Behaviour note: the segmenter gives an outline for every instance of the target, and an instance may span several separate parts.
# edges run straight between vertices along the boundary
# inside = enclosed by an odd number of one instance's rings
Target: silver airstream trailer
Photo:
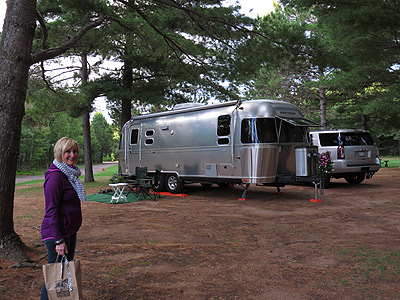
[[[211,105],[193,104],[176,105],[173,110],[134,117],[122,127],[119,155],[119,172],[125,177],[135,176],[136,167],[147,167],[149,174],[157,174],[155,189],[159,191],[166,190],[172,193],[180,193],[185,183],[217,184],[222,187],[230,183],[246,185],[246,191],[250,184],[270,185],[278,187],[303,181],[316,182],[315,170],[318,148],[309,144],[308,127],[318,125],[306,119],[298,108],[287,102],[272,100],[247,100],[245,101],[234,101]]]

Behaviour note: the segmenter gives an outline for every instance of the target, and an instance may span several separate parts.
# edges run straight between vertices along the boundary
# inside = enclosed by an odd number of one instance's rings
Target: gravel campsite
[[[332,180],[330,188],[321,196],[322,202],[310,202],[315,190],[310,186],[287,186],[278,194],[275,188],[254,186],[250,188],[247,201],[238,201],[243,189],[239,186],[223,189],[214,185],[207,188],[197,184],[186,186],[185,195],[160,197],[157,201],[145,200],[130,203],[112,204],[89,201],[83,205],[84,222],[78,234],[76,258],[81,259],[82,268],[83,294],[85,299],[336,299],[400,299],[400,168],[382,168],[373,178],[358,185],[350,185],[343,180]],[[25,244],[30,247],[30,256],[39,267],[15,268],[12,263],[0,259],[0,299],[38,299],[43,281],[41,266],[46,262],[46,255],[39,231],[44,208],[42,182],[20,185],[16,187],[14,216],[15,229]],[[108,187],[108,178],[100,178],[94,183],[84,184],[88,195]]]

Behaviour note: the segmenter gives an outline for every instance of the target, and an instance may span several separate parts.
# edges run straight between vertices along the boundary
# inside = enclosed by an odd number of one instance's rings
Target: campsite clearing
[[[251,187],[248,193],[249,201],[237,201],[243,190],[239,187],[224,189],[214,186],[206,188],[196,184],[186,188],[187,197],[166,196],[155,201],[147,200],[132,203],[110,204],[89,201],[83,205],[84,223],[79,233],[76,257],[82,260],[84,295],[86,299],[271,299],[399,299],[400,291],[400,168],[382,168],[373,178],[358,185],[349,185],[342,179],[334,181],[321,197],[323,202],[314,203],[309,201],[315,195],[311,186],[288,186],[282,189],[283,193],[276,194],[276,189],[269,187]],[[43,192],[40,182],[16,187],[15,204],[15,230],[33,251],[29,255],[41,265],[46,262],[45,249],[39,233],[44,206]],[[38,299],[43,280],[41,268],[10,268],[11,263],[0,260],[0,299]],[[104,177],[93,184],[84,185],[89,195],[109,185]]]

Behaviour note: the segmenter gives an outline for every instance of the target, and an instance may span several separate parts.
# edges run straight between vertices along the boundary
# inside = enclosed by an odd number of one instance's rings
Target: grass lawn
[[[111,178],[114,174],[118,173],[118,164],[112,166],[105,168],[104,167],[104,171],[100,171],[93,175],[96,177],[107,177]]]
[[[104,180],[100,180],[103,182],[106,177],[107,179],[107,180],[113,176],[114,174],[118,173],[118,164],[108,167],[104,168],[104,171],[101,170],[95,174],[94,175],[95,180],[99,179],[103,179]],[[24,182],[22,182],[15,185],[17,186],[24,185],[28,184],[41,183],[45,180],[41,179],[38,179],[40,180],[35,180]],[[84,176],[83,174],[80,178],[82,181],[83,183]],[[79,166],[81,168],[85,166]],[[45,172],[41,173],[42,174]]]
[[[381,167],[385,167],[385,161],[388,161],[388,166],[386,167],[392,168],[396,168],[400,167],[400,157],[398,156],[382,156],[381,159]]]

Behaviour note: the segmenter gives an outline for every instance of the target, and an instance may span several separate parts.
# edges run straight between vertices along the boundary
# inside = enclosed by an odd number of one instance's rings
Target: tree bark
[[[400,157],[400,138],[398,141],[398,154]]]
[[[365,130],[369,129],[368,128],[367,123],[367,117],[363,112],[362,110],[361,113],[361,128]]]
[[[327,120],[326,115],[327,101],[326,92],[324,87],[319,87],[320,108],[321,127],[322,130],[326,130],[327,128]]]
[[[123,89],[127,91],[125,94],[126,96],[122,99],[121,120],[121,129],[126,122],[130,120],[132,115],[131,114],[132,104],[131,99],[129,96],[131,90],[133,85],[133,64],[131,60],[129,58],[129,47],[127,44],[125,47],[125,51],[127,59],[125,59],[123,69]],[[127,39],[128,39],[129,42],[129,36]]]
[[[24,114],[24,103],[26,95],[29,68],[31,64],[31,58],[32,44],[35,30],[36,10],[36,0],[15,0],[7,2],[7,8],[0,47],[0,255],[5,258],[11,261],[23,261],[29,259],[23,250],[23,244],[14,230],[13,215],[13,206],[15,187],[15,178],[21,133],[21,125]]]
[[[104,151],[102,147],[100,150],[98,161],[98,163],[102,164],[103,163],[103,159]]]
[[[93,170],[92,155],[91,145],[90,124],[90,114],[88,110],[82,117],[83,124],[84,150],[85,174],[84,182],[94,182]],[[88,70],[87,53],[82,53],[81,57],[82,61],[81,77],[82,81],[82,85],[86,84],[88,80]]]

